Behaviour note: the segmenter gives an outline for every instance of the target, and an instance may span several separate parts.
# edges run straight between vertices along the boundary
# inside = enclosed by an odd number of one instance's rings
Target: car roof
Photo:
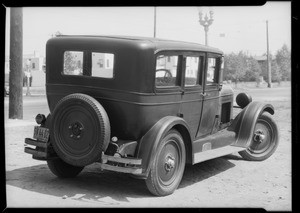
[[[67,38],[67,37],[80,39],[95,38],[109,40],[113,41],[117,40],[120,42],[124,42],[124,43],[128,42],[132,43],[133,42],[138,44],[147,43],[151,47],[155,49],[155,53],[160,51],[167,50],[174,50],[195,51],[199,51],[223,54],[223,52],[217,48],[212,47],[204,45],[197,43],[183,41],[179,41],[166,39],[148,37],[134,36],[130,36],[110,35],[59,35],[58,38],[63,37]],[[140,46],[142,45],[137,45]]]

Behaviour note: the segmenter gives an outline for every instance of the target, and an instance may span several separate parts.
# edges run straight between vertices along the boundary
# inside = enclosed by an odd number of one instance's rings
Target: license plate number
[[[35,126],[34,129],[34,133],[33,138],[44,142],[48,142],[49,138],[49,129],[47,128],[42,127],[38,126]]]

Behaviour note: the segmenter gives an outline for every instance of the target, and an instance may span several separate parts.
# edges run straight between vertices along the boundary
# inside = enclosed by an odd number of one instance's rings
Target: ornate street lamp
[[[204,26],[205,36],[205,43],[206,47],[208,44],[208,40],[207,33],[209,29],[209,27],[213,22],[214,21],[213,16],[213,11],[209,11],[210,17],[206,16],[208,15],[206,13],[204,19],[203,18],[203,14],[201,10],[199,12],[199,21],[200,25]]]

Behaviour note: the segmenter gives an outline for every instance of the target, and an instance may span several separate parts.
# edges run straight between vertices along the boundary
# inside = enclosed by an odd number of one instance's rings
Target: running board
[[[228,155],[233,153],[242,151],[246,149],[247,148],[232,146],[227,146],[223,147],[215,149],[205,151],[196,153],[193,154],[193,164],[194,164],[208,160],[223,156]]]

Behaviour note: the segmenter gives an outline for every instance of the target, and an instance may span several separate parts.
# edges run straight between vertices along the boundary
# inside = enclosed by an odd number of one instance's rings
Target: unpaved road
[[[280,88],[275,88],[271,90],[261,89],[251,90],[247,92],[254,94],[253,99],[270,103],[274,105],[276,111],[274,118],[278,125],[280,133],[280,142],[277,150],[268,160],[261,162],[253,162],[245,161],[237,154],[227,156],[186,167],[182,182],[174,194],[166,197],[154,197],[148,192],[143,180],[134,179],[128,175],[99,170],[96,164],[86,167],[75,179],[59,179],[51,173],[44,161],[33,160],[30,155],[24,153],[24,138],[32,136],[34,123],[29,121],[7,121],[5,125],[6,179],[7,207],[195,207],[199,208],[210,207],[240,207],[263,208],[267,210],[291,210],[291,107],[289,90],[282,93]]]

